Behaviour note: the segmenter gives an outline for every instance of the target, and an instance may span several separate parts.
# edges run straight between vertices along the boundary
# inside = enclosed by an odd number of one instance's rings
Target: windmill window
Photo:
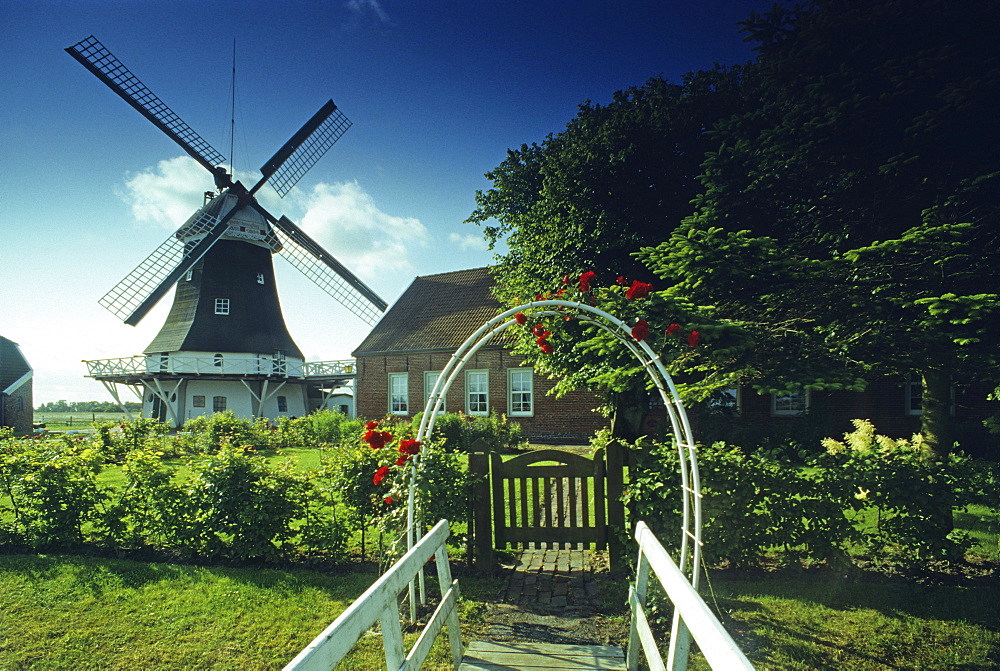
[[[265,282],[264,274],[262,273],[257,273],[256,278],[257,276],[257,283],[263,285]]]
[[[202,395],[194,395],[192,398],[192,403],[193,407],[200,408],[204,408],[206,405],[206,396]]]
[[[227,397],[223,396],[213,396],[213,412],[224,412],[227,408]]]
[[[230,299],[224,298],[215,298],[215,314],[220,315],[230,315]]]
[[[287,396],[277,396],[277,407],[278,411],[283,413],[288,411]]]
[[[240,226],[239,228],[240,232],[246,232],[246,227],[244,226]]]
[[[193,270],[189,269],[186,273],[185,278],[186,281],[191,281],[193,277]]]
[[[222,367],[223,361],[223,355],[219,353],[216,353],[213,358],[213,365],[216,367]]]

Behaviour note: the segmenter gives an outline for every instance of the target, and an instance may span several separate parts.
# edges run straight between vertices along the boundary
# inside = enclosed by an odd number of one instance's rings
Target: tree
[[[717,68],[688,75],[681,84],[669,84],[660,77],[614,94],[613,102],[605,106],[585,102],[561,133],[509,152],[506,161],[485,176],[493,181],[493,188],[476,194],[477,208],[467,221],[482,225],[491,248],[502,242],[508,249],[493,268],[498,279],[497,297],[510,306],[557,286],[566,272],[575,277],[584,270],[596,271],[602,282],[610,282],[619,276],[650,280],[649,272],[632,256],[643,246],[664,240],[689,212],[691,199],[702,189],[697,180],[706,151],[713,146],[704,133],[720,118],[743,106],[743,68]],[[564,381],[562,388],[607,385],[609,379],[595,379],[621,362],[596,361],[584,353],[568,351],[540,362],[531,337],[526,335],[524,352],[545,372]],[[613,406],[645,408],[646,400],[642,378],[617,376],[611,388]],[[632,412],[623,436],[632,439],[638,436],[640,413]]]
[[[695,200],[696,212],[665,242],[640,253],[649,268],[672,283],[669,292],[712,307],[712,315],[755,333],[753,348],[707,362],[712,371],[739,369],[761,391],[788,388],[854,388],[861,379],[885,372],[917,372],[923,380],[922,434],[933,455],[950,449],[950,386],[957,381],[997,381],[1000,356],[1000,244],[997,213],[1000,177],[995,156],[1000,126],[989,102],[1000,97],[1000,62],[991,30],[1000,17],[996,3],[882,0],[875,2],[821,0],[750,17],[745,28],[759,47],[754,79],[761,105],[723,121],[711,136],[718,145],[703,164],[704,193]]]

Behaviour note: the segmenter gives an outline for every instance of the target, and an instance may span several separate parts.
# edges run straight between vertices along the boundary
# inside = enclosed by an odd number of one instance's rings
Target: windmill
[[[135,325],[175,286],[174,300],[164,325],[140,358],[88,362],[89,375],[103,382],[117,399],[116,383],[130,386],[144,398],[144,414],[170,420],[179,427],[186,418],[225,409],[251,416],[303,415],[315,406],[316,390],[347,382],[354,372],[349,363],[307,364],[285,327],[276,289],[272,256],[279,254],[362,320],[372,326],[386,308],[386,302],[285,216],[273,217],[254,196],[268,182],[282,198],[348,129],[352,123],[330,99],[260,169],[262,176],[250,190],[230,175],[222,164],[226,159],[173,112],[92,35],[67,49],[68,53],[174,141],[211,174],[218,193],[206,192],[210,199],[98,302],[129,325]]]

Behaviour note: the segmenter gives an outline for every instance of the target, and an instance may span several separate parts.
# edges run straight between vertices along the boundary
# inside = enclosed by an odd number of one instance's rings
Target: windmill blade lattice
[[[277,169],[268,169],[281,152],[260,169],[265,177],[273,171],[268,181],[281,197],[284,197],[299,180],[340,138],[353,124],[331,101],[327,104],[332,107],[327,116],[283,161]],[[321,108],[320,113],[326,111]]]
[[[225,161],[225,157],[195,132],[152,92],[94,37],[90,36],[65,50],[134,108],[168,135],[190,155],[208,170],[215,172],[214,168]]]
[[[186,259],[185,252],[191,252],[177,234],[173,233],[142,262],[97,302],[127,323],[136,323],[142,316],[133,317],[136,311],[170,275],[172,271],[185,272],[198,261],[203,252],[196,259],[189,255]],[[178,230],[184,230],[186,239],[201,235],[207,236],[215,231],[220,220],[218,216],[204,210],[200,215],[189,220]]]
[[[386,307],[386,303],[337,261],[327,254],[319,257],[311,252],[286,230],[282,226],[292,223],[282,216],[281,223],[272,229],[281,244],[282,257],[340,303],[369,325],[373,325],[378,321]]]

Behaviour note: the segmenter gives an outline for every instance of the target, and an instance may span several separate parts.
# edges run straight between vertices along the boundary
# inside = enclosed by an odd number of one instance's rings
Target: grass
[[[995,669],[1000,665],[1000,611],[1000,584],[980,584],[923,586],[896,582],[848,582],[830,574],[799,573],[748,580],[715,580],[715,597],[708,597],[725,615],[725,623],[757,669],[803,670],[834,669],[847,671],[963,669],[967,671]],[[708,669],[703,659],[691,669]]]
[[[276,669],[288,662],[376,579],[376,572],[347,570],[333,575],[307,570],[203,567],[74,556],[14,555],[0,558],[0,669]],[[339,668],[365,670],[384,666],[380,636],[365,636]],[[440,638],[428,668],[446,668],[448,657],[445,638]],[[407,636],[410,645],[417,635],[411,631]]]
[[[34,414],[34,421],[44,423],[47,430],[91,430],[93,422],[104,422],[108,421],[122,423],[128,420],[123,412],[36,412]]]

